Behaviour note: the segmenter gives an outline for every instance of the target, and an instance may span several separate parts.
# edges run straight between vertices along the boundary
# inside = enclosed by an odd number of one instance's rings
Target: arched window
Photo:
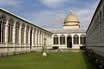
[[[21,33],[21,44],[24,44],[24,34],[25,24],[22,24]]]
[[[65,37],[66,36],[62,35],[60,37],[60,44],[65,44]]]
[[[18,44],[19,42],[19,27],[20,25],[18,21],[16,24],[15,35],[15,43]]]
[[[58,44],[58,36],[56,34],[53,39],[54,44]]]
[[[82,44],[86,44],[86,39],[85,35],[81,35],[80,40],[81,45]]]
[[[4,43],[5,41],[5,26],[7,19],[6,21],[6,16],[2,14],[1,16],[0,14],[0,43]]]
[[[8,43],[12,43],[13,39],[13,28],[14,20],[13,19],[9,19],[8,26]]]
[[[74,37],[74,44],[79,44],[79,37],[80,36],[76,35]]]

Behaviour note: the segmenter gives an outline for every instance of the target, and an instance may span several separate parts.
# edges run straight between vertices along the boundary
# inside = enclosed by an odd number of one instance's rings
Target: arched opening
[[[13,39],[13,26],[14,20],[12,19],[10,19],[8,25],[8,43],[12,43]]]
[[[30,48],[32,48],[32,29],[30,32]]]
[[[53,42],[56,46],[58,43],[58,36],[56,35],[54,35]]]
[[[29,26],[27,26],[26,33],[26,38],[25,36],[26,40],[26,44],[28,44],[28,38]]]
[[[6,21],[6,16],[2,14],[1,16],[0,14],[0,43],[5,43],[5,26],[7,19]]]
[[[19,31],[20,25],[18,21],[16,24],[15,35],[15,43],[18,44],[19,42],[19,36],[20,38],[19,34]]]
[[[67,48],[72,48],[72,40],[71,36],[68,36],[67,39]]]
[[[21,38],[21,44],[24,44],[24,36],[25,24],[22,24],[21,32],[21,36],[22,40]]]
[[[79,36],[78,35],[74,35],[74,44],[79,44]]]
[[[65,37],[66,36],[62,35],[60,37],[60,44],[63,45],[65,44]]]
[[[81,45],[82,44],[86,44],[86,39],[85,35],[81,35],[80,40]]]

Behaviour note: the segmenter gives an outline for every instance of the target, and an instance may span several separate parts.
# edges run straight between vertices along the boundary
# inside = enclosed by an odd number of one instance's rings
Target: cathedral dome
[[[74,15],[72,11],[70,11],[70,14],[65,18],[64,23],[75,22],[79,23],[79,21],[77,17],[77,16]]]

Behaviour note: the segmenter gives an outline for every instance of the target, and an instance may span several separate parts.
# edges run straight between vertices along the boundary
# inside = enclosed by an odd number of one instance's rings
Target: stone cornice
[[[81,23],[77,21],[66,21],[68,22],[63,22],[66,23]]]
[[[78,24],[74,24],[76,25],[63,25],[66,26],[81,26]]]

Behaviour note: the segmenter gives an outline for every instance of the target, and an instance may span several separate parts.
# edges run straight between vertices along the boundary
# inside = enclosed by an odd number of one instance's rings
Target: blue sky
[[[99,2],[99,0],[0,0],[0,7],[5,9],[15,14],[16,15],[21,17],[30,21],[34,24],[44,28],[51,29],[62,29],[63,27],[65,15],[66,17],[70,12],[71,9],[75,15],[78,16],[78,17],[80,21],[81,28],[87,28],[89,24],[94,13],[95,9],[97,6]]]

